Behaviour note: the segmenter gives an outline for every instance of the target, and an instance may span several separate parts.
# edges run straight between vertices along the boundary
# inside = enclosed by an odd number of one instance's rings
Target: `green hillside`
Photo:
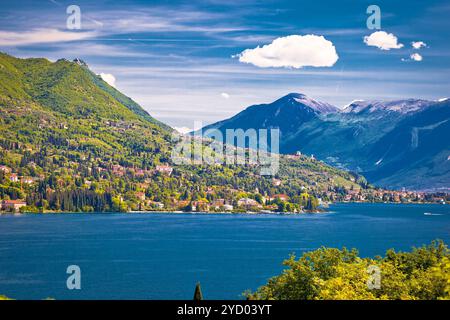
[[[367,188],[365,178],[333,168],[315,160],[302,156],[291,159],[282,157],[280,171],[276,177],[261,177],[257,166],[215,165],[177,166],[171,163],[172,129],[156,120],[131,99],[111,87],[79,60],[72,62],[62,59],[53,63],[45,59],[19,59],[0,53],[0,165],[5,169],[0,171],[0,199],[25,199],[28,206],[21,210],[44,211],[105,211],[151,209],[176,210],[195,207],[204,210],[219,210],[220,205],[212,206],[216,202],[238,206],[237,200],[246,197],[257,200],[258,208],[272,208],[278,210],[310,209],[316,206],[318,197],[327,200],[341,199],[351,190],[363,190]],[[276,194],[287,194],[289,201],[267,201]]]

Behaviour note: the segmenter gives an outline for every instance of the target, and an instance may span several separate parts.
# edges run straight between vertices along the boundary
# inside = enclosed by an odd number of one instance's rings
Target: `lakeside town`
[[[445,204],[450,203],[450,194],[446,192],[418,192],[404,190],[400,191],[371,188],[364,189],[344,188],[339,192],[331,191],[309,193],[306,189],[300,194],[294,197],[284,193],[274,194],[262,194],[257,190],[250,192],[239,189],[226,188],[219,191],[216,187],[206,187],[201,196],[194,199],[187,197],[169,197],[158,202],[151,194],[149,188],[155,176],[164,177],[170,177],[174,171],[173,167],[167,164],[157,165],[154,169],[150,170],[114,164],[108,167],[99,167],[89,168],[88,172],[97,177],[103,173],[107,173],[120,179],[126,176],[131,176],[143,180],[137,184],[136,191],[125,194],[117,194],[113,200],[117,205],[117,209],[112,211],[125,212],[201,212],[224,213],[310,213],[325,212],[328,204],[337,202],[374,203],[424,203]],[[24,197],[27,189],[37,186],[46,180],[45,174],[26,176],[22,175],[6,165],[0,165],[0,179],[2,187],[0,197],[2,213],[51,212],[63,212],[68,210],[47,207],[37,208],[31,205],[31,200]],[[80,187],[89,190],[96,190],[96,184],[95,179],[84,179]],[[58,187],[64,187],[65,183],[62,179],[56,179],[56,189],[47,186],[45,192],[49,194],[55,193]],[[275,188],[284,184],[282,179],[272,178],[271,183]],[[5,191],[5,187],[17,189],[16,194],[8,195]],[[292,161],[299,159],[299,154],[286,156]],[[87,206],[86,210],[75,210],[83,212],[94,212],[93,208]],[[36,168],[35,162],[31,162],[27,165],[32,168]]]

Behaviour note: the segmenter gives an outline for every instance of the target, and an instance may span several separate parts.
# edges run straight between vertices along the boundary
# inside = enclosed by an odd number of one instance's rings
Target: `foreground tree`
[[[203,300],[203,297],[200,284],[199,281],[196,285],[195,289],[194,296],[193,300]]]
[[[356,249],[350,251],[345,248],[341,250],[333,248],[322,248],[305,254],[297,260],[295,256],[292,256],[283,263],[288,267],[279,275],[270,279],[267,284],[261,287],[255,292],[246,294],[248,299],[302,300],[309,299],[319,300],[326,299],[351,300],[398,299],[420,299],[424,300],[445,299],[450,299],[450,251],[442,241],[433,241],[430,245],[417,248],[413,248],[411,252],[396,252],[392,250],[388,250],[385,257],[369,258],[360,258]]]

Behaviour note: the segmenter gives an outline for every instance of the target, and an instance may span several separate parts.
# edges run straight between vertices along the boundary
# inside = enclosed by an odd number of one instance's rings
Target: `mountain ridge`
[[[202,131],[208,136],[208,129],[217,129],[222,131],[226,129],[279,128],[281,132],[280,153],[290,154],[300,151],[308,154],[312,154],[330,164],[346,170],[352,170],[368,176],[371,182],[386,188],[435,189],[450,188],[450,161],[443,160],[446,153],[450,154],[450,145],[446,141],[441,144],[441,153],[428,149],[422,143],[425,130],[418,126],[407,126],[408,119],[413,119],[420,124],[421,114],[424,119],[440,119],[445,122],[428,123],[430,130],[442,130],[450,116],[445,112],[435,111],[440,104],[446,110],[450,100],[434,101],[419,99],[410,99],[354,101],[342,110],[335,107],[323,109],[314,109],[306,103],[299,103],[296,99],[300,97],[300,101],[309,102],[313,105],[329,105],[296,93],[291,93],[269,104],[250,106],[231,118],[223,120],[205,127]],[[400,168],[399,164],[393,165],[401,160],[384,158],[380,161],[382,154],[393,155],[388,149],[391,144],[387,143],[397,135],[395,130],[399,127],[403,129],[402,134],[404,145],[396,145],[395,149],[409,148],[407,140],[415,139],[422,147],[423,158],[415,164],[409,163],[399,175],[389,168]],[[450,131],[443,131],[440,136],[433,134],[435,140],[450,135]],[[300,106],[309,111],[300,114],[292,105]],[[419,175],[414,179],[410,179],[413,172]],[[267,106],[271,106],[271,111],[267,112]],[[282,113],[281,121],[276,118]],[[391,172],[392,177],[387,176],[387,172]],[[277,114],[272,113],[275,108]],[[376,153],[378,159],[373,158]],[[430,165],[434,169],[427,169]]]
[[[399,100],[361,100],[355,101],[351,103],[341,110],[341,112],[346,113],[358,113],[367,112],[371,113],[376,112],[385,112],[410,113],[423,110],[425,108],[437,102],[436,101],[432,101],[420,99],[401,99]]]

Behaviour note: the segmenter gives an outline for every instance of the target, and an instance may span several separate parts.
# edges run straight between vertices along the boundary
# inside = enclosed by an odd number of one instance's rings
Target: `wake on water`
[[[424,215],[431,216],[441,216],[444,214],[434,213],[425,212]]]

